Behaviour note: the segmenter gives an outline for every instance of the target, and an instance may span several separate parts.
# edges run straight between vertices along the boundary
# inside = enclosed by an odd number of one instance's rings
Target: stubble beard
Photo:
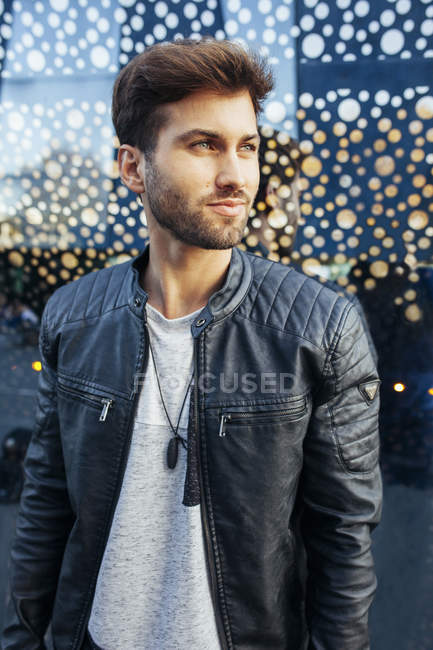
[[[146,177],[146,193],[149,206],[153,216],[160,226],[170,231],[173,236],[179,241],[186,244],[209,250],[219,250],[232,248],[241,242],[248,219],[248,210],[251,202],[246,201],[245,210],[245,215],[243,219],[222,216],[217,214],[213,217],[207,216],[204,212],[207,203],[226,198],[237,198],[234,192],[226,193],[222,196],[206,198],[201,201],[202,209],[199,207],[195,209],[189,204],[188,199],[181,189],[168,181],[156,164],[152,160],[148,160],[145,165]],[[244,192],[241,198],[245,199]]]

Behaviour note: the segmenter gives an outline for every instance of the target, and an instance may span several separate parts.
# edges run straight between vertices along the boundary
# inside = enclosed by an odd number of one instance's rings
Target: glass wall
[[[132,0],[0,0],[0,442],[1,446],[0,503],[0,594],[4,601],[7,552],[13,532],[23,456],[34,418],[34,397],[40,365],[37,347],[38,323],[44,304],[55,288],[82,275],[139,254],[147,237],[145,216],[135,198],[119,182],[110,109],[111,87],[119,69],[147,45],[178,37],[223,36],[253,46],[269,56],[278,84],[265,106],[261,121],[264,146],[262,174],[283,198],[291,194],[293,160],[283,152],[292,137],[299,141],[297,164],[301,169],[299,205],[292,206],[297,214],[296,225],[282,212],[273,212],[265,222],[257,205],[241,246],[286,264],[293,264],[322,281],[334,281],[336,289],[357,296],[365,312],[378,355],[381,386],[381,438],[385,499],[383,519],[373,538],[379,586],[371,617],[372,650],[427,650],[432,647],[433,530],[431,526],[433,486],[433,271],[432,267],[433,203],[433,3],[429,0],[254,0],[174,0],[139,2]],[[257,246],[262,234],[266,247]]]

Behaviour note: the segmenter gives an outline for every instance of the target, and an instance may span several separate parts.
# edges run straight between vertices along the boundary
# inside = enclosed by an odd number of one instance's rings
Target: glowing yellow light
[[[406,387],[403,383],[399,383],[399,382],[395,384],[394,383],[393,387],[396,392],[403,392],[406,388]]]
[[[42,365],[40,361],[34,361],[32,364],[32,366],[33,370],[38,371],[38,372],[42,370]]]
[[[433,388],[429,388],[428,391],[429,394],[432,395],[433,395]]]

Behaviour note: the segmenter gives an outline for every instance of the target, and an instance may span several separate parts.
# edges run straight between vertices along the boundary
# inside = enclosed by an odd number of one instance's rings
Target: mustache
[[[216,194],[210,195],[203,200],[203,204],[214,203],[212,202],[222,201],[226,199],[236,199],[241,200],[247,204],[251,203],[251,198],[246,192],[242,191],[232,191],[228,190],[226,191],[220,192]]]

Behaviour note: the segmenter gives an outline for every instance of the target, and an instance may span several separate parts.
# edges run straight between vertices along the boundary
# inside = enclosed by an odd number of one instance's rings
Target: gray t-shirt
[[[93,641],[104,650],[220,650],[210,590],[201,520],[200,505],[189,507],[182,504],[187,463],[187,451],[180,445],[176,469],[168,469],[166,461],[167,446],[172,435],[161,401],[149,350],[149,360],[140,393],[129,455],[122,486],[99,573],[88,628]],[[193,371],[193,342],[190,325],[201,310],[180,318],[167,319],[149,304],[147,310],[149,334],[165,403],[171,420],[175,428],[185,393]],[[190,398],[188,393],[177,432],[186,439]]]

